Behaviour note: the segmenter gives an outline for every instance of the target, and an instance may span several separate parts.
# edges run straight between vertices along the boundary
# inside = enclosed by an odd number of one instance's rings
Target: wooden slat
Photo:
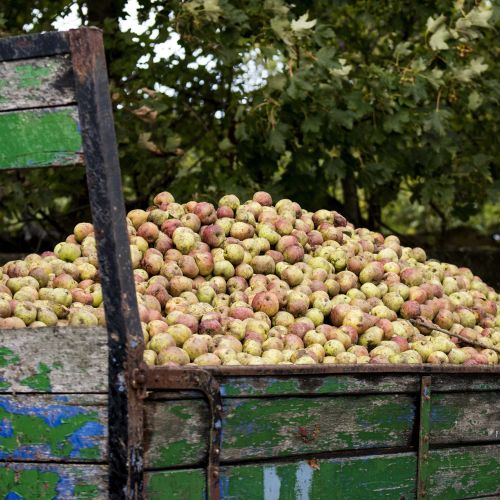
[[[209,419],[208,404],[203,400],[192,400],[148,402],[145,406],[145,445],[146,449],[145,458],[146,467],[166,467],[199,464],[206,456],[208,449]]]
[[[325,394],[352,394],[375,393],[389,393],[393,392],[404,393],[409,392],[418,393],[420,376],[412,374],[403,374],[389,375],[379,374],[345,375],[334,375],[285,377],[233,377],[221,379],[221,392],[224,397],[272,396],[281,395],[291,395],[298,396],[304,394],[320,395]]]
[[[32,392],[65,393],[107,392],[107,368],[108,364],[106,331],[101,328],[77,328],[73,327],[51,328],[12,330],[0,330],[0,393],[21,393]]]
[[[35,464],[17,463],[0,463],[0,497],[8,499],[44,500],[55,499],[108,499],[107,488],[107,467],[102,465]]]
[[[389,397],[382,395],[346,396],[314,398],[230,399],[224,400],[221,460],[225,461],[292,456],[307,453],[315,453],[345,450],[410,446],[412,440],[416,409],[416,396],[396,394]],[[146,403],[146,413],[150,430],[147,443],[146,462],[149,467],[166,467],[198,464],[205,458],[208,440],[208,420],[204,401],[194,399],[181,401],[158,401]]]
[[[500,391],[494,392],[433,394],[431,398],[431,427],[430,444],[436,444],[463,443],[500,441]]]
[[[297,461],[290,463],[263,463],[241,466],[225,466],[220,469],[221,500],[323,500],[415,498],[415,481],[416,459],[414,453],[397,453],[399,454],[327,459],[314,459]],[[157,472],[146,473],[146,494],[149,499],[189,500],[205,498],[204,473],[203,469]]]
[[[0,460],[82,462],[106,462],[107,410],[107,397],[103,395],[62,395],[58,396],[38,395],[24,395],[10,396],[0,395]]]
[[[500,495],[500,446],[495,444],[490,446],[472,446],[468,447],[434,450],[430,452],[429,465],[431,470],[427,498],[447,500],[462,498],[476,498],[482,496]]]
[[[12,60],[48,56],[69,52],[69,46],[67,41],[66,32],[48,32],[41,34],[33,34],[10,37],[0,38],[0,60]]]
[[[11,110],[18,110],[51,106],[59,106],[74,103],[75,97],[73,73],[69,54],[49,57],[4,62],[0,62],[0,111]]]
[[[1,140],[0,157],[0,169],[27,168],[83,164],[82,141],[79,125],[78,112],[77,106],[69,106],[14,112],[0,112],[0,136]]]
[[[490,391],[500,391],[500,374],[497,372],[492,374],[478,374],[456,375],[438,374],[432,376],[432,392],[467,392]],[[492,366],[493,369],[497,369],[497,366]]]

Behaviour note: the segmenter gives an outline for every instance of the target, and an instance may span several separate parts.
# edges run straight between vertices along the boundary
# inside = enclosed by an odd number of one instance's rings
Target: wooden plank
[[[220,480],[221,484],[221,499],[230,500],[354,500],[398,498],[415,498],[415,481],[416,459],[414,453],[399,453],[388,455],[377,455],[328,459],[314,459],[295,461],[291,463],[275,463],[271,462],[248,465],[225,466],[221,468]],[[149,499],[187,500],[204,498],[204,469],[146,472],[146,494]]]
[[[55,56],[4,62],[0,62],[0,111],[11,110],[18,110],[51,106],[58,106],[75,103],[75,97],[73,73],[69,54]]]
[[[208,450],[209,420],[208,404],[203,400],[181,400],[179,401],[160,401],[153,403],[148,402],[145,406],[145,445],[146,451],[144,460],[146,467],[166,467],[199,464],[207,455]]]
[[[227,461],[292,456],[307,453],[316,453],[360,449],[396,447],[406,447],[411,445],[416,411],[416,397],[402,394],[388,396],[380,395],[346,396],[312,398],[224,399],[221,461]],[[203,401],[194,400],[147,402],[146,412],[149,429],[148,448],[145,459],[148,466],[156,468],[199,464],[206,456],[206,448],[208,441],[208,419]],[[174,457],[174,464],[169,456]]]
[[[47,500],[56,498],[60,500],[77,499],[108,499],[107,488],[107,467],[102,465],[86,465],[7,463],[0,463],[0,497],[6,499]]]
[[[49,327],[37,329],[0,330],[0,393],[48,392],[53,393],[90,393],[107,392],[107,377],[108,355],[106,331],[102,328],[82,328],[70,327],[58,328]]]
[[[83,164],[82,141],[79,125],[78,112],[77,106],[68,106],[16,112],[0,112],[0,137],[2,146],[0,150],[0,169],[27,168]]]
[[[23,35],[12,37],[7,37],[0,39],[0,60],[9,60],[24,59],[32,57],[40,57],[64,53],[69,53],[69,48],[66,32],[48,32],[41,34],[35,34]]]
[[[438,392],[466,392],[489,391],[500,391],[500,374],[491,372],[491,374],[469,374],[461,376],[455,375],[438,374],[432,376],[432,389],[433,393]]]
[[[0,396],[0,460],[87,462],[106,462],[107,412],[107,397],[103,395],[62,395],[58,396],[38,395],[29,395],[7,396]]]
[[[331,394],[394,393],[418,392],[420,376],[411,374],[399,374],[395,375],[377,374],[343,375],[336,374],[334,375],[306,376],[288,377],[237,377],[223,378],[220,385],[223,397],[239,397],[289,395],[298,396],[304,394],[324,395]]]
[[[202,500],[207,498],[206,485],[206,472],[202,469],[192,469],[190,470],[182,470],[155,472],[145,473],[145,497],[151,500]]]
[[[430,452],[429,463],[430,472],[429,487],[427,498],[446,500],[452,498],[474,498],[489,495],[500,495],[500,445],[491,445],[489,446],[472,446],[468,447],[434,450]]]
[[[433,394],[431,398],[431,423],[430,444],[466,443],[496,441],[500,441],[500,391],[493,392]]]

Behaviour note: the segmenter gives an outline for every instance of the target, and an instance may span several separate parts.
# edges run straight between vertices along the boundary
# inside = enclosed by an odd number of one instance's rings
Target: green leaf
[[[441,25],[429,39],[429,44],[431,48],[435,51],[443,50],[447,50],[449,47],[446,42],[451,36],[451,34],[445,25]]]
[[[468,108],[472,111],[474,111],[478,109],[481,105],[483,101],[482,97],[480,95],[477,91],[474,91],[469,94],[468,103]]]
[[[296,20],[292,20],[291,25],[291,29],[296,32],[312,29],[316,24],[317,20],[316,19],[308,21],[308,17],[309,15],[307,11],[305,14],[301,16]]]
[[[426,24],[427,30],[429,33],[433,33],[446,21],[446,17],[442,14],[435,18],[429,17]]]

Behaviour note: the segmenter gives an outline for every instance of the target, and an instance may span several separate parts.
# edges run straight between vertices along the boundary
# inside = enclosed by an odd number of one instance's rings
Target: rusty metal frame
[[[156,368],[149,368],[145,365],[134,371],[134,385],[145,395],[148,390],[196,390],[202,392],[209,404],[210,418],[210,426],[206,476],[208,500],[218,500],[220,496],[220,459],[222,432],[222,398],[219,385],[216,379],[209,371],[194,367],[178,368],[174,367]]]
[[[429,473],[429,449],[431,426],[431,387],[432,377],[428,375],[421,378],[419,413],[418,445],[417,454],[417,499],[421,500],[427,497]]]

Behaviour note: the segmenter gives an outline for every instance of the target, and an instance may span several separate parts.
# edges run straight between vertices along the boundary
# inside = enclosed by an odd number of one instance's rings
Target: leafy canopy
[[[163,1],[139,0],[139,28],[134,32],[119,29],[130,7],[122,0],[41,0],[29,1],[9,0],[0,9],[3,34],[50,29],[55,19],[75,9],[83,23],[99,24],[104,28],[124,183],[128,205],[147,205],[152,193],[167,188],[181,199],[216,199],[221,193],[234,193],[245,199],[255,189],[266,189],[276,197],[290,197],[308,208],[329,207],[341,210],[353,222],[379,228],[387,217],[384,209],[404,194],[408,211],[419,204],[422,228],[427,223],[425,214],[435,213],[443,226],[458,218],[464,220],[479,212],[487,201],[498,199],[500,182],[498,132],[499,100],[497,31],[499,16],[498,2],[385,0],[380,2],[351,1],[217,0]],[[54,237],[65,233],[65,225],[85,216],[86,194],[79,170],[67,171],[17,173],[2,182],[0,194],[0,222],[15,232],[23,219],[31,222],[22,228],[48,227]],[[23,195],[30,190],[29,202]]]

